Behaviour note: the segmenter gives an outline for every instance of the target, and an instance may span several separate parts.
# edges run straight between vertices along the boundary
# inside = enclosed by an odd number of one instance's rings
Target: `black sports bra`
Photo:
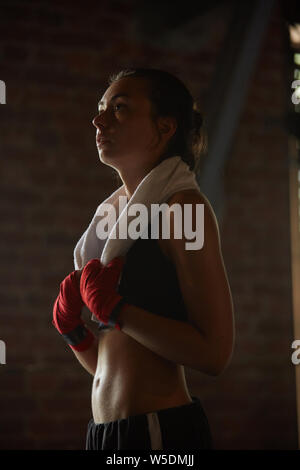
[[[148,239],[138,238],[127,252],[123,269],[120,283],[118,287],[118,293],[124,297],[126,302],[158,315],[184,321],[188,321],[187,313],[180,288],[175,266],[162,252],[157,239],[151,239],[151,223],[148,224]],[[110,328],[110,326],[100,323],[98,328]]]

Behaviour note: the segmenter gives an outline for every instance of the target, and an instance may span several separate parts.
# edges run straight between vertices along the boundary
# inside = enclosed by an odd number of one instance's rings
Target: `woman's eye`
[[[119,103],[115,105],[115,109],[118,107],[126,106],[122,103]]]

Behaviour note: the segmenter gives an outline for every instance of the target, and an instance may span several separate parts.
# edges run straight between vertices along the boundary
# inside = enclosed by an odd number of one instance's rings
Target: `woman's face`
[[[154,123],[151,116],[151,103],[148,97],[147,82],[141,78],[125,77],[116,82],[112,83],[106,91],[100,101],[98,107],[99,113],[92,121],[97,130],[96,135],[96,143],[101,161],[106,164],[113,167],[118,170],[126,169],[129,170],[141,170],[153,166],[158,162],[169,136],[168,132],[166,132],[165,121],[161,121],[161,125],[162,133],[158,132],[157,128]],[[101,143],[101,138],[108,139],[108,142]],[[158,138],[162,134],[162,139]]]

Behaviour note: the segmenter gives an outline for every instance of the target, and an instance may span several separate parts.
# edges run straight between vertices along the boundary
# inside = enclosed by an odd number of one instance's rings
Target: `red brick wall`
[[[225,220],[223,226],[223,249],[231,280],[231,285],[235,302],[237,338],[234,358],[229,372],[220,383],[230,395],[223,400],[224,405],[228,404],[233,425],[227,432],[226,445],[262,449],[297,449],[297,439],[295,370],[291,360],[291,344],[294,339],[291,283],[289,189],[289,162],[287,134],[284,128],[284,115],[291,99],[290,84],[286,82],[288,75],[286,71],[287,63],[284,42],[284,24],[279,15],[279,9],[275,7],[262,45],[232,149],[230,161],[226,168],[227,203]],[[216,426],[219,430],[222,422],[217,414]],[[225,437],[220,435],[220,442]]]
[[[7,345],[7,365],[0,365],[0,449],[84,449],[87,420],[91,418],[90,397],[92,377],[84,371],[51,325],[52,307],[60,281],[73,269],[73,249],[99,203],[116,187],[111,169],[99,163],[95,142],[95,130],[91,123],[109,74],[132,64],[166,69],[182,78],[197,98],[203,96],[208,88],[230,16],[230,7],[221,7],[206,17],[207,35],[199,35],[199,48],[170,47],[164,43],[154,45],[142,38],[135,30],[135,5],[133,1],[105,2],[87,2],[88,9],[67,2],[1,1],[0,77],[7,85],[7,104],[0,107],[0,148],[2,167],[1,228],[1,304],[0,337]],[[232,363],[220,377],[212,378],[191,370],[186,370],[190,392],[201,397],[209,419],[217,448],[297,448],[297,438],[294,370],[290,358],[293,337],[290,268],[287,136],[280,122],[285,109],[284,53],[280,13],[276,6],[265,37],[226,169],[226,215],[221,228],[223,252],[235,304],[236,342]],[[197,37],[193,28],[186,28],[185,35],[193,43]],[[267,120],[275,118],[280,123],[267,126]]]

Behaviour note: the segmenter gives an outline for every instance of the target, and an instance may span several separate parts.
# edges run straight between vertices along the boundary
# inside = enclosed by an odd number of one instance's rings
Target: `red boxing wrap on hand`
[[[82,299],[90,310],[97,318],[97,319],[105,324],[110,324],[120,330],[120,326],[115,317],[119,314],[119,309],[124,303],[124,298],[118,294],[117,289],[118,283],[124,262],[124,257],[115,257],[108,265],[104,266],[99,259],[92,259],[86,264],[82,272],[80,282],[80,291]]]
[[[58,331],[67,341],[69,346],[76,351],[83,351],[89,348],[94,339],[94,336],[89,329],[85,328],[84,323],[81,319],[81,311],[84,304],[80,294],[79,280],[77,277],[76,271],[72,271],[60,284],[60,292],[54,303],[53,312],[53,318],[52,323]]]

